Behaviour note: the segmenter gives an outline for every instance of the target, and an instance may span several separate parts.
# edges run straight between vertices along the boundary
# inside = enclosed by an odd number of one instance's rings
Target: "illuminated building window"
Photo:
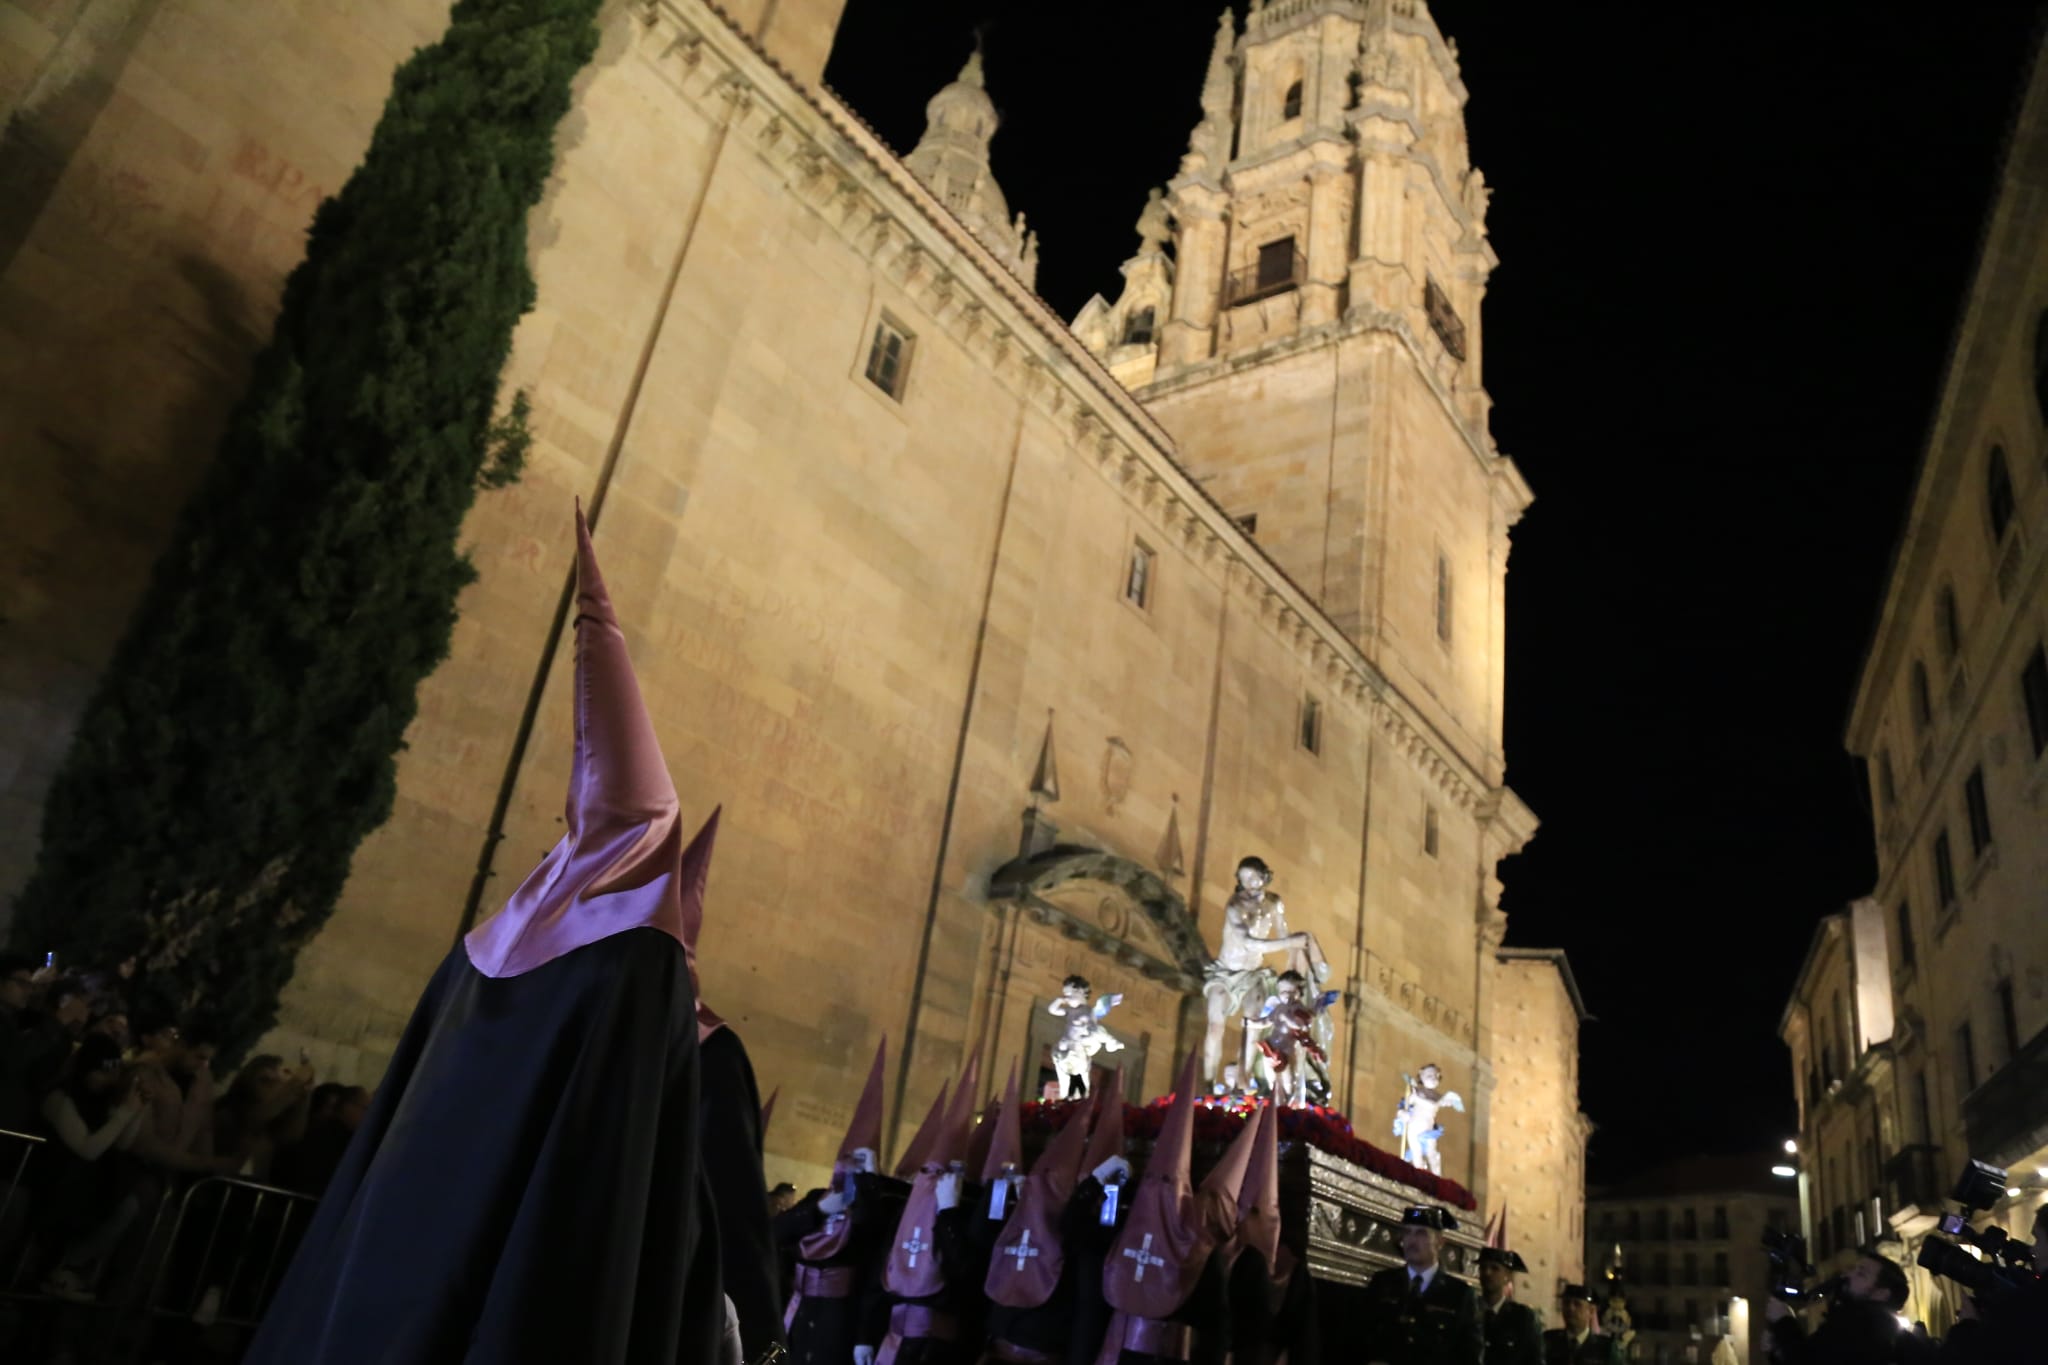
[[[1933,844],[1934,868],[1938,907],[1944,911],[1952,907],[1956,900],[1956,887],[1948,832],[1944,830],[1937,834]]]
[[[1439,845],[1439,816],[1436,808],[1431,804],[1425,808],[1424,842],[1424,852],[1432,858],[1438,857]]]
[[[1965,784],[1965,798],[1973,856],[1981,856],[1993,842],[1983,773],[1980,766],[1972,770]]]
[[[2048,750],[2048,653],[2037,643],[2022,671],[2021,684],[2033,754],[2037,759]]]
[[[1300,708],[1298,742],[1300,747],[1312,753],[1320,753],[1321,737],[1321,711],[1319,702],[1311,697],[1303,697]]]
[[[2016,506],[2013,486],[2004,451],[2001,446],[1993,446],[1989,454],[1986,471],[1986,509],[1994,543],[2002,544],[2014,517]]]
[[[1290,120],[1301,116],[1303,104],[1303,83],[1297,80],[1288,87],[1284,97],[1282,120]]]

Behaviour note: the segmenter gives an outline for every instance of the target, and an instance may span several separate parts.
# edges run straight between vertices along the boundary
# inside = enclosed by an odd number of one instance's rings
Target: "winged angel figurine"
[[[1407,1087],[1393,1123],[1393,1134],[1401,1140],[1401,1158],[1411,1165],[1441,1175],[1441,1159],[1437,1143],[1444,1130],[1438,1121],[1439,1109],[1446,1108],[1462,1113],[1465,1107],[1457,1092],[1441,1090],[1442,1072],[1434,1063],[1422,1067],[1417,1078],[1402,1074]]]

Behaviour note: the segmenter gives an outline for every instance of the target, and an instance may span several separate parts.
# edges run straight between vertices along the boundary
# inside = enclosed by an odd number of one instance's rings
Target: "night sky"
[[[1871,889],[1875,870],[1861,768],[1841,747],[1846,715],[1974,257],[2038,10],[2034,3],[1986,0],[1941,17],[1916,7],[1809,3],[1657,7],[1432,0],[1437,23],[1460,47],[1472,154],[1494,191],[1488,226],[1500,260],[1483,310],[1494,435],[1536,490],[1510,559],[1507,680],[1509,781],[1544,821],[1530,850],[1504,865],[1510,944],[1565,947],[1596,1020],[1582,1034],[1582,1103],[1594,1122],[1592,1176],[1608,1181],[1670,1156],[1773,1147],[1795,1124],[1788,1063],[1774,1031],[1816,919]],[[916,144],[926,99],[955,74],[981,30],[990,91],[1005,121],[993,150],[996,179],[1042,237],[1041,294],[1068,319],[1094,291],[1113,299],[1147,187],[1172,177],[1192,126],[1217,8],[1160,0],[850,0],[826,80],[901,153]]]

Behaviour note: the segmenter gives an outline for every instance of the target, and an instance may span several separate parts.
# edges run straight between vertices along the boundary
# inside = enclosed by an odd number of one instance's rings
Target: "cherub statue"
[[[1087,1005],[1090,984],[1084,976],[1072,975],[1065,979],[1060,996],[1047,1005],[1048,1013],[1066,1020],[1066,1030],[1051,1048],[1052,1063],[1063,1092],[1069,1098],[1086,1097],[1089,1092],[1089,1075],[1093,1056],[1102,1051],[1121,1051],[1125,1045],[1106,1030],[1101,1021],[1125,998],[1120,994],[1106,994],[1096,999],[1092,1009]]]
[[[1441,1107],[1464,1113],[1463,1099],[1455,1092],[1441,1091],[1441,1069],[1433,1063],[1421,1067],[1419,1077],[1402,1076],[1407,1088],[1394,1120],[1393,1135],[1401,1139],[1401,1158],[1412,1165],[1441,1176],[1441,1157],[1436,1144],[1444,1131],[1437,1120]]]
[[[1277,978],[1274,994],[1268,998],[1257,1018],[1264,1030],[1258,1045],[1266,1060],[1275,1101],[1296,1109],[1310,1104],[1312,1087],[1320,1080],[1320,1091],[1328,1095],[1327,1050],[1317,1038],[1316,1021],[1339,997],[1337,990],[1324,991],[1312,1000],[1304,999],[1306,980],[1300,972],[1289,969]]]

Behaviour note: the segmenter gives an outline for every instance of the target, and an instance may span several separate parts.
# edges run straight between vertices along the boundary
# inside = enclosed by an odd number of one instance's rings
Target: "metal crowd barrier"
[[[0,1179],[6,1182],[0,1188],[0,1297],[16,1297],[25,1292],[21,1280],[29,1259],[32,1240],[29,1227],[30,1196],[22,1181],[31,1157],[43,1144],[46,1139],[35,1135],[0,1129]]]
[[[316,1197],[237,1177],[207,1176],[190,1184],[179,1198],[143,1306],[149,1314],[250,1328],[260,1320],[310,1221]]]
[[[123,1319],[139,1350],[152,1320],[184,1319],[205,1327],[253,1328],[261,1318],[310,1221],[316,1197],[236,1177],[206,1176],[179,1188],[172,1185],[138,1225],[128,1246],[129,1274],[111,1276],[94,1302],[63,1305],[69,1310]],[[16,1300],[23,1309],[35,1302],[55,1303],[42,1289],[38,1249],[34,1203],[38,1191],[24,1178],[47,1139],[34,1135],[0,1129],[0,1299]]]

